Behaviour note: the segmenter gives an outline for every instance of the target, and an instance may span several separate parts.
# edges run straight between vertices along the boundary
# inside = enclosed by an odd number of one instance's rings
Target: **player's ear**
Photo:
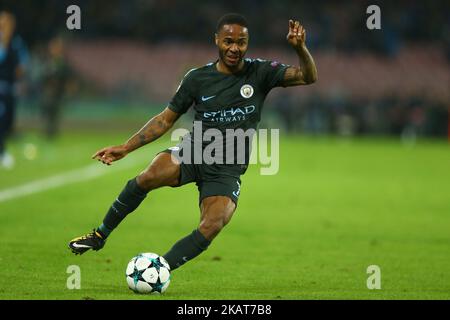
[[[217,32],[216,34],[215,32],[215,43],[217,47],[219,42],[218,36]]]

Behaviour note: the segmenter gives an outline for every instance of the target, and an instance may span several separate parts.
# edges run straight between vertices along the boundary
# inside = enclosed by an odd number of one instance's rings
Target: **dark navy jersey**
[[[13,86],[16,80],[16,71],[18,66],[24,66],[27,62],[28,58],[28,54],[24,44],[21,38],[16,35],[11,40],[8,47],[4,47],[0,42],[0,93],[13,93]]]
[[[240,72],[233,74],[226,74],[219,72],[216,68],[216,63],[211,63],[197,69],[193,69],[186,74],[168,108],[183,115],[192,105],[195,112],[195,121],[202,121],[205,128],[215,128],[222,130],[229,128],[255,129],[260,119],[264,101],[271,88],[281,86],[285,71],[288,66],[275,62],[258,59],[245,59],[244,67]]]
[[[277,62],[258,59],[245,59],[243,69],[237,73],[231,74],[225,74],[218,71],[214,62],[199,68],[190,70],[185,76],[168,106],[173,111],[180,114],[185,113],[192,105],[195,112],[195,121],[201,121],[203,132],[212,128],[220,130],[225,135],[226,129],[241,129],[245,131],[249,129],[256,129],[261,117],[264,100],[271,89],[282,85],[285,72],[288,66]],[[203,143],[204,147],[209,143]]]

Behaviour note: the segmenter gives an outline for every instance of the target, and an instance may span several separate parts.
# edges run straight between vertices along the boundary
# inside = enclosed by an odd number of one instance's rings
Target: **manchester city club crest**
[[[242,96],[243,97],[248,99],[249,98],[253,96],[254,90],[252,86],[247,84],[246,84],[241,87],[240,92]]]

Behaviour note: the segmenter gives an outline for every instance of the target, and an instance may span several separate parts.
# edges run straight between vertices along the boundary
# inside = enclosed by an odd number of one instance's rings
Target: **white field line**
[[[129,160],[115,168],[113,167],[107,167],[99,163],[94,164],[84,167],[59,174],[27,183],[16,187],[0,190],[0,203],[9,200],[22,197],[60,187],[78,182],[81,182],[94,179],[103,175],[117,172],[131,167],[137,164],[139,161],[129,161],[132,159],[126,159]]]

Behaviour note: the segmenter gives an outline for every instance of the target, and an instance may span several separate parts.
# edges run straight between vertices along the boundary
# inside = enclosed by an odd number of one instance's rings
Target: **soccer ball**
[[[131,259],[128,264],[126,270],[126,280],[129,287],[132,290],[136,293],[149,294],[159,294],[164,292],[169,285],[171,276],[170,275],[170,266],[164,258],[154,253],[141,253]]]

